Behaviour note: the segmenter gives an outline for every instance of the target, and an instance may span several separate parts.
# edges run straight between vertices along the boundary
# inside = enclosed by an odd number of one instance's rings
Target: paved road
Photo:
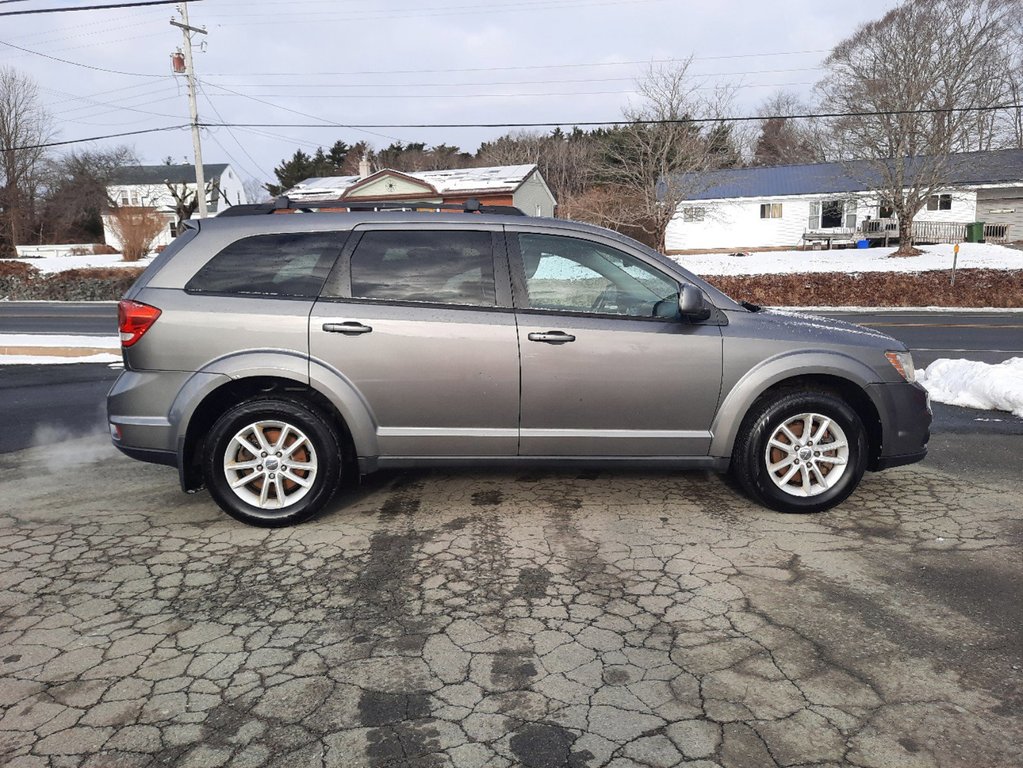
[[[868,475],[859,491],[840,509],[818,516],[785,516],[758,509],[715,474],[695,472],[401,472],[375,475],[310,523],[285,532],[249,529],[221,515],[205,493],[182,495],[173,469],[132,462],[111,448],[102,419],[102,397],[117,372],[101,365],[0,367],[0,612],[0,764],[18,766],[234,765],[423,768],[498,766],[761,768],[774,765],[1015,767],[1023,721],[1021,490],[1017,481],[1023,419],[938,405],[930,456],[919,465]]]
[[[4,426],[0,433],[0,454],[37,445],[59,443],[68,438],[91,434],[106,434],[105,396],[119,372],[104,364],[66,364],[68,365],[0,366],[0,413]]]
[[[26,333],[112,335],[117,335],[117,308],[114,302],[0,302],[0,333]]]
[[[995,312],[905,312],[899,311],[826,313],[831,316],[870,326],[904,341],[913,350],[919,366],[924,367],[938,357],[963,357],[990,362],[998,362],[1016,356],[1023,356],[1023,313]],[[116,304],[50,302],[46,303],[2,302],[0,306],[0,333],[33,333],[114,334],[116,330]]]
[[[903,341],[913,351],[914,359],[918,367],[924,367],[938,358],[965,358],[995,363],[1014,357],[1023,356],[1023,313],[1000,312],[995,310],[984,312],[901,312],[867,313],[852,312],[832,313],[827,315],[874,328]]]
[[[782,515],[756,508],[715,475],[697,472],[411,472],[380,474],[306,525],[276,532],[247,528],[218,513],[206,493],[181,494],[173,469],[131,462],[98,436],[0,456],[0,763],[12,766],[263,766],[335,768],[614,767],[762,768],[779,765],[1004,768],[1018,766],[1023,717],[1021,494],[1017,477],[925,463],[868,476],[860,490],[838,510],[815,516]],[[945,448],[971,463],[989,454],[991,437],[979,443],[950,440]]]

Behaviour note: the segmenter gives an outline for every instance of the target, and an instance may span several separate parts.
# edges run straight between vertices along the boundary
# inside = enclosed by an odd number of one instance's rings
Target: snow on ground
[[[148,265],[152,258],[151,256],[135,262],[126,262],[122,260],[121,254],[99,254],[101,255],[61,256],[53,256],[37,258],[22,257],[15,259],[7,259],[3,261],[16,261],[28,264],[45,273],[54,273],[73,269],[88,268],[109,268],[144,267]]]
[[[861,273],[868,272],[919,272],[935,270],[950,270],[953,262],[953,245],[930,245],[922,247],[923,255],[911,257],[890,257],[896,247],[860,249],[851,248],[813,251],[790,250],[752,252],[747,255],[713,254],[676,255],[671,257],[691,271],[699,275],[781,274],[827,272]],[[995,244],[981,243],[962,243],[956,268],[961,269],[983,268],[1011,270],[1023,268],[1023,251]]]
[[[102,353],[100,354],[76,357],[39,355],[8,355],[0,354],[0,365],[45,365],[91,363],[122,364],[122,358],[120,354]]]
[[[938,402],[975,409],[1009,411],[1023,419],[1023,358],[1015,357],[996,365],[962,359],[938,359],[925,369],[917,372],[917,379],[928,391],[932,399]]]
[[[119,364],[123,361],[120,352],[120,339],[116,336],[27,334],[0,334],[0,365],[42,365],[84,363],[102,363]],[[44,350],[60,351],[64,354],[45,354]],[[24,354],[30,350],[39,354]]]
[[[0,349],[11,347],[47,347],[70,348],[103,349],[120,350],[120,338],[115,335],[65,335],[43,334],[0,334]]]

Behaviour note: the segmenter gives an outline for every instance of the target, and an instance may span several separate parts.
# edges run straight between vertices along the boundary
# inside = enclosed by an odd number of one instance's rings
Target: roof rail
[[[522,216],[527,215],[515,206],[485,205],[475,198],[470,198],[464,203],[439,203],[427,201],[386,201],[323,199],[319,200],[292,200],[284,195],[268,203],[237,205],[226,209],[219,214],[220,217],[271,214],[282,211],[292,211],[309,212],[322,209],[344,209],[352,212],[375,211],[453,211],[459,212]]]

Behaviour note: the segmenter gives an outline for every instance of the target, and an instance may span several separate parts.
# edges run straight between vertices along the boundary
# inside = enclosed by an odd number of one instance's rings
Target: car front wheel
[[[263,527],[277,527],[295,524],[311,517],[330,500],[338,486],[341,454],[335,430],[314,411],[299,402],[281,399],[256,399],[243,402],[229,410],[216,421],[207,438],[204,465],[207,486],[218,505],[231,516],[248,524]]]
[[[866,468],[867,446],[864,426],[856,412],[840,398],[828,393],[786,392],[769,397],[757,404],[745,420],[733,454],[732,466],[734,474],[748,493],[766,506],[782,512],[817,512],[832,508],[847,498],[857,486]]]

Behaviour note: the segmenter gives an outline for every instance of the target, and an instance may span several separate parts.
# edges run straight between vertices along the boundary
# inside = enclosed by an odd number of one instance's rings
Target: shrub
[[[34,284],[38,282],[39,270],[33,266],[26,263],[13,260],[0,260],[0,298],[17,299],[23,299],[32,298]]]
[[[43,300],[87,301],[116,300],[122,296],[142,272],[142,268],[92,268],[69,270],[45,276],[36,298]]]
[[[117,207],[112,212],[110,225],[122,246],[122,260],[132,262],[137,261],[148,254],[154,241],[167,224],[164,219],[154,208],[142,207]]]

